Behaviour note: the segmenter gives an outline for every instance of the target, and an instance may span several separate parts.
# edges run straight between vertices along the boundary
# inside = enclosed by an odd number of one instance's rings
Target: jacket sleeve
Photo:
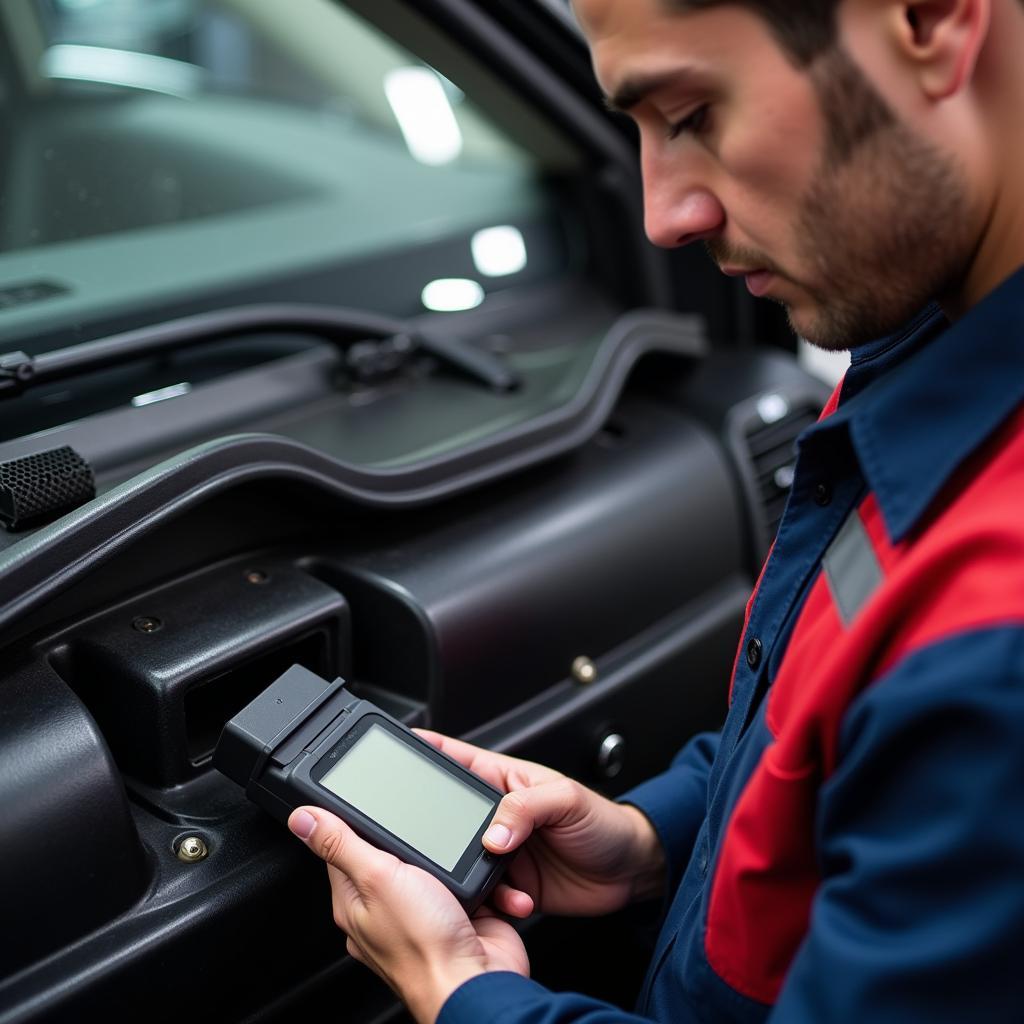
[[[707,811],[707,795],[708,779],[719,741],[719,733],[702,733],[692,738],[675,757],[669,769],[625,793],[620,800],[634,805],[646,815],[654,827],[665,850],[668,868],[667,892],[674,895],[689,861],[697,835]]]
[[[931,1024],[993,1024],[1023,1019],[1024,979],[1019,961],[1024,935],[1024,626],[1005,626],[956,636],[914,653],[866,690],[848,710],[841,730],[839,767],[821,790],[817,822],[822,880],[812,907],[809,931],[792,965],[770,1020],[782,1024],[927,1021]]]
[[[606,1024],[639,1024],[647,1020],[606,1003],[575,993],[554,993],[533,981],[512,973],[495,972],[479,976],[462,985],[449,997],[438,1018],[438,1024]],[[671,876],[669,892],[673,892],[689,857],[695,837],[704,817],[707,799],[707,780],[718,742],[718,734],[702,734],[693,738],[679,753],[668,770],[625,794],[620,800],[634,804],[651,820],[665,848]]]
[[[612,1005],[576,993],[555,993],[531,980],[510,972],[495,972],[477,976],[462,985],[448,998],[437,1019],[437,1024],[570,1024],[650,1024],[648,1019],[633,1015]]]

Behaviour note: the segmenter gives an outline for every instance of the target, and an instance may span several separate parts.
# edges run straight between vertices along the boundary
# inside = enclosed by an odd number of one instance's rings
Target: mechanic
[[[353,956],[381,974],[422,1022],[700,1021],[1005,1022],[1024,1020],[1024,751],[1024,513],[1024,2],[999,0],[575,0],[599,80],[614,108],[628,112],[640,129],[647,234],[663,247],[702,241],[725,274],[744,275],[750,291],[784,304],[796,333],[827,349],[852,348],[852,366],[818,422],[801,440],[791,500],[748,610],[721,734],[695,737],[667,772],[613,803],[552,771],[431,734],[431,741],[508,793],[484,842],[495,852],[522,848],[489,912],[468,920],[442,884],[368,846],[323,810],[299,808],[289,825],[329,866],[335,916]],[[532,913],[596,915],[666,892],[665,922],[634,1015],[579,994],[556,994],[529,980],[527,954],[507,919]]]

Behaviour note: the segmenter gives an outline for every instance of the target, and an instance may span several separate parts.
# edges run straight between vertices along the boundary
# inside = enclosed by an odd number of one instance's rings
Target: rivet
[[[585,685],[592,683],[597,679],[598,675],[597,667],[587,656],[579,656],[573,661],[571,669],[572,675],[578,683]]]
[[[611,733],[604,737],[599,747],[597,759],[598,769],[602,776],[608,779],[612,779],[619,775],[624,768],[625,740],[621,734]]]
[[[248,583],[255,585],[261,585],[267,583],[269,579],[268,574],[260,570],[250,570],[245,573],[245,578]]]
[[[141,616],[134,619],[132,623],[133,628],[140,632],[148,634],[153,633],[159,630],[163,627],[163,622],[159,618],[148,616]]]
[[[198,836],[186,836],[179,844],[176,852],[179,860],[188,863],[193,863],[203,860],[208,854],[208,848],[203,839]]]

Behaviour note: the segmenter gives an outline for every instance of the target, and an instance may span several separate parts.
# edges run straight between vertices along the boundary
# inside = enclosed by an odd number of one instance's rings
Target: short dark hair
[[[789,56],[798,67],[807,67],[820,55],[833,47],[837,40],[837,10],[841,0],[662,0],[667,6],[681,11],[706,9],[730,4],[747,8],[760,16],[767,24]]]
[[[792,60],[800,67],[807,67],[817,57],[831,48],[837,40],[837,9],[841,0],[663,0],[670,7],[681,11],[706,9],[730,4],[747,8],[760,16],[768,25]]]

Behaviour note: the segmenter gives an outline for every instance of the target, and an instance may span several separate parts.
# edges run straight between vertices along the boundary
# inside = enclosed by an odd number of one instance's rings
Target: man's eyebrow
[[[607,109],[615,113],[626,113],[643,101],[652,93],[667,87],[684,84],[695,77],[695,72],[689,68],[680,68],[675,70],[654,74],[640,75],[626,79],[612,96],[605,98],[604,102]]]

